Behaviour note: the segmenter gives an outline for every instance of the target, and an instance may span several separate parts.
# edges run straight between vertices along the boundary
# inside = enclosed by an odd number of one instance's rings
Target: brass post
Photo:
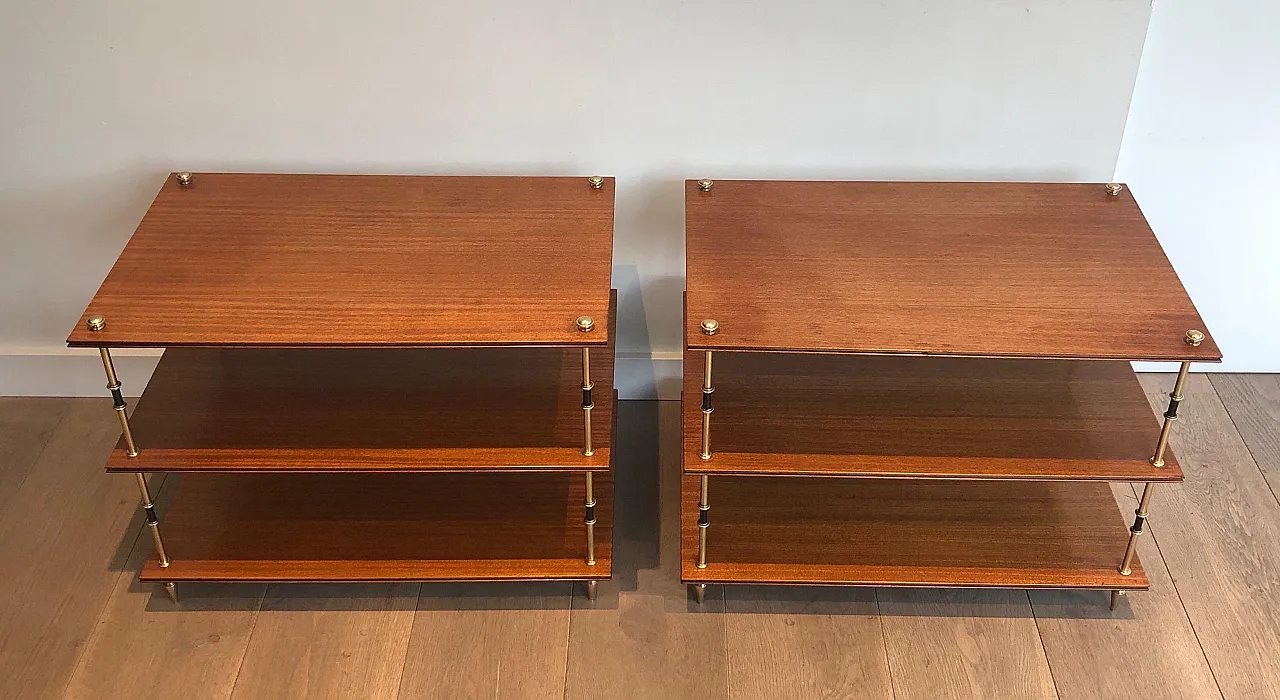
[[[596,565],[594,533],[594,526],[596,522],[594,509],[596,505],[593,494],[593,475],[590,471],[586,473],[585,516],[586,537],[587,545],[587,565],[592,566]]]
[[[1138,537],[1143,533],[1149,504],[1154,484],[1149,482],[1145,486],[1137,509],[1135,513],[1135,520],[1130,532],[1126,548],[1119,570],[1121,575],[1130,575],[1132,560],[1136,551]]]
[[[584,412],[584,441],[583,456],[590,456],[594,454],[592,439],[591,411],[594,406],[592,395],[593,384],[591,380],[590,367],[590,347],[582,347],[582,389],[583,393],[582,408]],[[594,320],[588,316],[582,316],[575,321],[580,332],[591,332],[594,328]]]
[[[1125,596],[1125,590],[1121,589],[1111,591],[1109,608],[1113,611],[1117,609],[1121,597]]]
[[[146,524],[150,531],[159,559],[159,566],[168,567],[171,563],[164,546],[158,527],[158,519],[155,512],[153,503],[145,477],[142,473],[135,473],[142,503],[142,507],[146,515]]]
[[[122,435],[126,445],[126,454],[131,457],[136,457],[139,453],[131,431],[126,411],[127,406],[121,391],[121,385],[116,374],[108,348],[99,347],[100,354],[108,380],[107,387],[113,396],[113,407],[117,414],[122,430]]]
[[[1173,423],[1177,418],[1178,409],[1183,398],[1183,390],[1190,368],[1190,362],[1184,360],[1181,364],[1174,388],[1170,395],[1170,404],[1164,415],[1164,420],[1154,453],[1150,460],[1151,464],[1157,467],[1161,467],[1165,465],[1164,457],[1169,441]]]
[[[692,587],[693,589],[695,600],[697,604],[704,604],[705,596],[707,585],[705,584],[694,584]]]
[[[710,447],[710,424],[713,407],[712,395],[714,391],[712,383],[712,367],[713,353],[710,349],[705,352],[702,410],[702,437],[700,459],[709,460],[711,456]],[[701,322],[701,329],[704,334],[709,336],[714,335],[718,332],[718,322],[712,319],[706,319]]]
[[[598,581],[594,580],[588,580],[586,583],[586,593],[588,600],[593,602],[597,599]]]
[[[703,474],[700,478],[700,492],[698,526],[698,541],[697,568],[707,568],[707,530],[709,526],[708,476]]]

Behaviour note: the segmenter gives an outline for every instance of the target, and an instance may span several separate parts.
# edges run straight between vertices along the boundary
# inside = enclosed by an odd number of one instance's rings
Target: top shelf
[[[68,339],[69,345],[117,347],[237,346],[253,347],[607,346],[615,181],[605,177],[597,189],[586,178],[452,177],[195,173],[185,187],[171,175]],[[582,315],[596,320],[594,332],[580,332],[574,322]],[[85,323],[93,315],[106,316],[105,329],[90,332]]]
[[[1111,196],[1103,184],[716,181],[708,192],[691,180],[686,183],[687,304],[685,345],[691,349],[1030,358],[1220,361],[1221,355],[1128,189]],[[718,334],[705,336],[699,328],[703,319],[716,319]],[[1206,333],[1199,347],[1184,342],[1189,329]]]

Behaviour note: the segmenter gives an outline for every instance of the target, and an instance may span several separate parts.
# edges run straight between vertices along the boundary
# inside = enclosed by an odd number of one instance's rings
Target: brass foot
[[[1110,610],[1115,611],[1117,608],[1121,597],[1127,593],[1123,590],[1112,590],[1110,597]]]
[[[588,600],[594,602],[597,598],[598,582],[594,580],[586,581],[586,593]]]
[[[176,604],[178,603],[178,599],[176,591],[176,584],[172,582],[168,582],[163,584],[166,592],[171,601]]]
[[[698,604],[703,604],[705,597],[707,585],[705,584],[691,584],[691,588],[693,592],[695,601]]]

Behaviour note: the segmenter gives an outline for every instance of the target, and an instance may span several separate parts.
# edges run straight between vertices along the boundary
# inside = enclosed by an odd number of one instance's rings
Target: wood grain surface
[[[581,350],[550,348],[315,349],[175,348],[166,351],[134,413],[131,426],[141,454],[130,458],[120,443],[106,465],[113,471],[504,471],[608,471],[610,461],[614,365],[612,344],[590,351],[593,388],[593,457],[584,456]]]
[[[612,256],[614,181],[607,177],[602,188],[593,190],[586,178],[472,177],[196,173],[187,188],[169,177],[67,341],[74,346],[251,345],[255,346],[604,345],[609,339],[605,327]],[[581,315],[594,316],[599,326],[590,334],[578,332],[574,321]],[[84,320],[95,313],[107,317],[105,330],[88,332]]]
[[[714,410],[711,421],[712,458],[701,460],[701,390],[706,353],[687,350],[684,365],[684,468],[688,473],[919,478],[1176,481],[1184,477],[1175,459],[1167,456],[1165,467],[1155,467],[1149,463],[1160,429],[1128,362],[941,358],[726,352],[713,353]]]
[[[735,477],[711,478],[709,486],[710,517],[706,569],[696,569],[698,477],[685,475],[683,483],[682,579],[691,582],[732,583],[834,584],[896,586],[1146,589],[1149,581],[1137,562],[1129,577],[1117,572],[1128,534],[1107,484],[1089,482],[915,481],[866,479],[853,481],[811,478]]]
[[[596,474],[596,566],[585,564],[584,475],[560,473],[526,474],[182,474],[171,506],[160,519],[172,565],[163,569],[151,558],[140,576],[149,581],[223,580],[268,582],[559,579],[597,579],[610,577],[613,508],[611,474]]]
[[[1184,343],[1186,330],[1207,330],[1129,191],[1110,197],[1102,184],[723,181],[704,193],[693,180],[686,183],[687,347],[750,350],[803,350],[1023,357],[1220,360],[1220,352],[1210,336],[1197,348]],[[702,335],[698,324],[709,317],[721,324],[717,336]]]

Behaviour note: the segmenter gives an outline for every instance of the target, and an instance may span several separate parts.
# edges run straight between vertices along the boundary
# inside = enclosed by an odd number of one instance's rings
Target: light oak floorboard
[[[223,700],[229,697],[246,650],[255,616],[266,586],[247,584],[178,584],[179,604],[172,604],[161,585],[139,583],[136,573],[154,550],[149,533],[138,534],[126,571],[120,576],[102,617],[98,621],[64,697],[77,700],[125,700],[175,698],[186,700]]]
[[[1156,486],[1150,509],[1151,532],[1161,552],[1225,699],[1280,698],[1280,555],[1280,507],[1206,376],[1194,374],[1188,381],[1170,442],[1188,477],[1183,485]],[[1162,411],[1167,406],[1171,375],[1147,375],[1140,378],[1154,410]]]
[[[835,587],[767,587],[733,586],[725,588],[730,693],[733,700],[783,700],[789,698],[804,700],[832,698],[891,699],[893,695],[883,633],[874,589]]]
[[[1222,401],[1237,430],[1269,484],[1273,495],[1280,499],[1280,374],[1221,374],[1210,376],[1211,382]]]
[[[401,698],[443,699],[548,700],[563,698],[568,648],[570,596],[574,594],[573,584],[558,582],[554,583],[423,584],[399,691]]]
[[[1063,700],[1092,700],[1103,698],[1205,700],[1222,698],[1209,666],[1149,529],[1139,540],[1139,557],[1151,582],[1151,590],[1131,593],[1123,598],[1115,612],[1109,610],[1109,591],[1028,591],[1059,697]],[[1139,502],[1130,483],[1112,484],[1122,511],[1128,520]]]
[[[39,456],[71,409],[73,399],[49,398],[0,397],[0,513],[8,510],[21,485],[34,467]]]
[[[282,584],[269,586],[256,620],[232,696],[235,700],[304,698],[309,700],[358,698],[371,700],[396,698],[409,642],[419,585],[411,583],[379,584]]]
[[[108,452],[119,437],[119,424],[108,400],[75,401],[0,516],[0,676],[0,696],[6,699],[59,697],[70,679],[76,660],[120,574],[142,522],[133,477],[111,476],[102,471]]]
[[[999,698],[1003,700],[1056,698],[1054,685],[1025,590],[920,589],[877,589],[895,697],[899,700],[942,700],[946,698]]]
[[[722,588],[709,587],[704,605],[696,605],[679,579],[680,415],[679,402],[620,402],[613,580],[600,583],[598,600],[593,604],[575,595],[571,617],[566,697],[570,700],[612,698],[629,700],[637,698],[711,700],[728,697],[728,685]],[[657,454],[653,448],[661,441]]]

